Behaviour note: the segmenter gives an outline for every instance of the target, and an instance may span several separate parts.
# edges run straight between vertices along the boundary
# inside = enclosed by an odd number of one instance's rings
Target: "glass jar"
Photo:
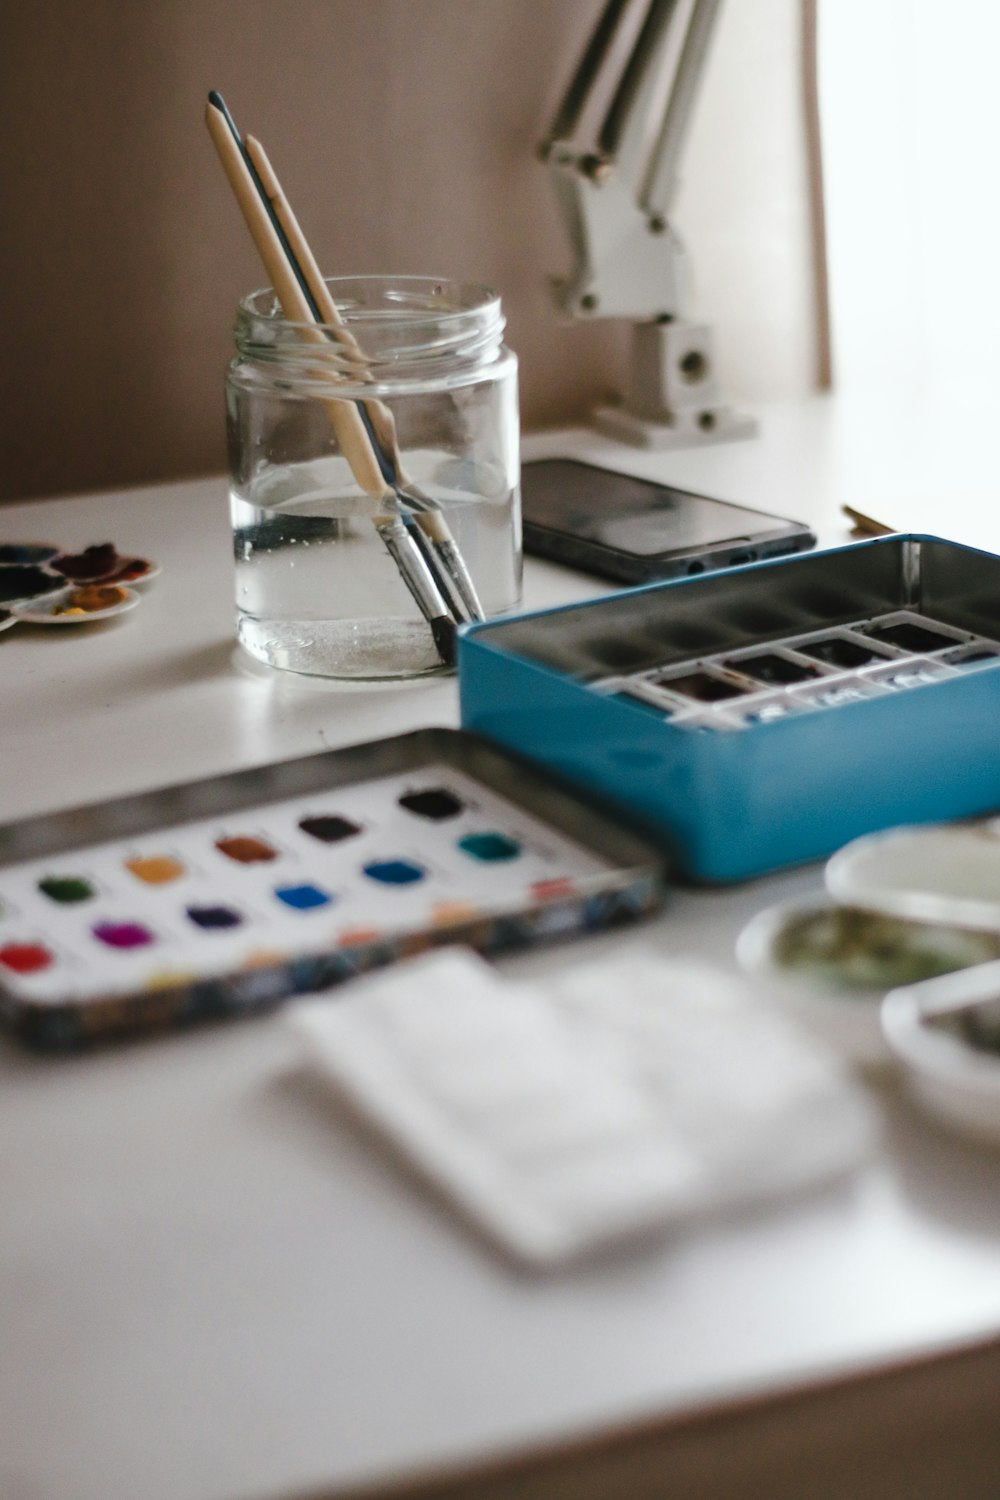
[[[521,554],[517,358],[501,341],[505,324],[498,296],[485,287],[422,277],[350,277],[327,281],[342,322],[320,329],[286,321],[271,289],[254,293],[239,305],[235,330],[237,352],[226,377],[238,639],[250,653],[272,666],[315,675],[359,679],[407,678],[446,671],[452,667],[454,626],[469,618],[506,612],[520,603]]]

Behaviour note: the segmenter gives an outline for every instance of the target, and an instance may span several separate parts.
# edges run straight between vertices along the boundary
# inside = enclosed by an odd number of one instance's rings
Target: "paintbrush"
[[[360,488],[381,507],[372,520],[431,630],[439,655],[448,666],[454,663],[456,622],[431,568],[427,541],[411,515],[399,514],[396,491],[386,477],[371,433],[358,402],[331,397],[324,403],[340,447]],[[286,318],[299,325],[299,336],[308,342],[329,344],[322,317],[256,171],[220,94],[213,90],[206,108],[206,124],[253,240]]]
[[[422,491],[406,476],[399,451],[392,412],[383,402],[373,399],[361,401],[365,423],[385,476],[400,499],[418,513],[417,519],[442,565],[443,578],[453,612],[458,620],[482,620],[484,612],[468,570],[443,516],[438,502]],[[361,380],[371,379],[364,353],[344,321],[261,143],[248,134],[244,141],[246,153],[266,194],[274,219],[279,225],[301,277],[322,322],[355,361]]]

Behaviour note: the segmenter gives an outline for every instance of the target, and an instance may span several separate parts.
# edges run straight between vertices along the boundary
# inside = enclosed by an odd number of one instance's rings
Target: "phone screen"
[[[538,526],[572,534],[600,545],[643,557],[746,540],[766,530],[789,525],[785,519],[569,460],[544,460],[522,466],[522,493],[525,519]]]

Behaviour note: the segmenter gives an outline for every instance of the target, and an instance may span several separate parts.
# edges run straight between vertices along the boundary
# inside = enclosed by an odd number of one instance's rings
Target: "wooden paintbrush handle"
[[[206,106],[206,124],[236,199],[286,318],[299,325],[300,335],[304,340],[329,347],[329,342],[320,325],[316,323],[312,309],[288,262],[278,237],[260,200],[259,195],[226,120],[213,105]],[[360,487],[372,497],[385,497],[388,491],[361,417],[354,401],[331,399],[325,402],[338,442]]]

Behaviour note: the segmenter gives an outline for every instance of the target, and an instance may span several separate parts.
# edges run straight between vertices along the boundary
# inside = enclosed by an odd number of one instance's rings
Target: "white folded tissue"
[[[852,1168],[864,1156],[875,1135],[875,1116],[865,1096],[828,1053],[793,1029],[742,982],[695,960],[674,960],[643,951],[614,954],[531,982],[507,980],[471,950],[448,948],[361,979],[348,990],[300,1001],[286,1011],[316,1072],[500,1246],[523,1262],[550,1266],[604,1244],[721,1209],[787,1192]]]

